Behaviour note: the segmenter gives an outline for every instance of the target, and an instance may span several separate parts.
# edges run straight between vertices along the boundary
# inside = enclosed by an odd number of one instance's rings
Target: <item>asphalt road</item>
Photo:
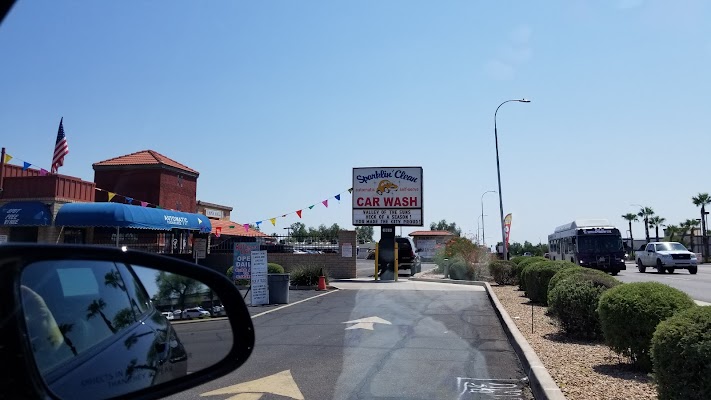
[[[173,326],[179,338],[185,347],[188,357],[188,374],[205,368],[215,364],[225,357],[232,347],[232,331],[228,320],[224,319],[217,319],[215,320],[208,320],[185,323],[174,323]]]
[[[398,282],[362,280],[333,282],[340,290],[265,314],[253,316],[257,340],[254,353],[242,368],[205,385],[174,395],[171,399],[331,399],[484,399],[481,393],[509,393],[508,399],[531,399],[530,392],[522,379],[525,375],[483,288],[476,286],[409,281],[405,278]],[[186,345],[194,357],[202,357],[203,352],[190,349],[201,349],[213,335],[196,333],[192,327],[185,327]],[[227,341],[215,340],[209,348],[212,353],[225,348]]]
[[[646,273],[640,273],[634,263],[626,263],[627,269],[620,272],[617,278],[624,282],[640,282],[653,281],[663,283],[669,285],[685,292],[690,295],[693,299],[711,304],[711,264],[703,264],[698,267],[698,271],[696,275],[691,275],[685,270],[678,270],[671,274],[659,274],[653,269],[647,268]]]

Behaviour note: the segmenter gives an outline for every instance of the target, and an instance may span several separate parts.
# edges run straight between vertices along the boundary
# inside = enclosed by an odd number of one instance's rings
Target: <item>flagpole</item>
[[[2,147],[0,155],[0,196],[2,196],[4,179],[4,175],[5,157],[6,151],[5,147]]]

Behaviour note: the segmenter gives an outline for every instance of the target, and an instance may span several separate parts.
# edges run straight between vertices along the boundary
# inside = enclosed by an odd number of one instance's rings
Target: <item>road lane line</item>
[[[283,306],[256,314],[252,316],[252,319],[256,318],[260,316],[268,314],[297,304],[310,300],[323,296],[339,291],[341,289],[336,289],[322,294],[298,301],[294,303],[287,304]]]

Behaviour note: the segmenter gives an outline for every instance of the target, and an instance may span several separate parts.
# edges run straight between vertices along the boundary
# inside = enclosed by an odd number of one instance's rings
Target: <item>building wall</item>
[[[193,213],[196,209],[196,198],[197,176],[172,169],[156,167],[148,167],[142,168],[133,167],[120,169],[105,169],[101,168],[95,171],[95,181],[98,188],[113,192],[121,195],[131,197],[138,201],[146,201],[152,204],[156,204],[164,208]],[[98,192],[95,201],[102,202],[108,201],[108,194],[104,192]],[[124,202],[123,198],[113,201]]]
[[[154,204],[159,204],[160,196],[161,170],[157,168],[150,169],[111,169],[107,170],[101,169],[95,171],[95,178],[96,187],[122,195],[131,197],[137,200],[144,201]],[[99,191],[96,195],[96,202],[108,202],[108,193]],[[124,202],[124,198],[114,199],[114,202]]]
[[[339,236],[339,254],[304,254],[282,253],[268,253],[268,262],[282,265],[287,273],[299,265],[308,264],[322,266],[331,279],[347,279],[356,277],[356,235],[355,231],[340,231]],[[198,264],[206,266],[220,273],[224,274],[232,264],[233,260],[232,254],[218,253],[210,253],[205,260],[199,260]],[[342,247],[344,243],[350,243],[352,247],[352,257],[346,258],[342,257]]]
[[[197,177],[169,170],[162,170],[160,177],[160,205],[165,208],[174,209],[180,211],[193,213],[196,209],[196,199]]]

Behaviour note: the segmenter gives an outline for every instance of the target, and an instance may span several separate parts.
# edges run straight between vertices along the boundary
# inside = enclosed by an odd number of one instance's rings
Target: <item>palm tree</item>
[[[650,227],[654,227],[655,229],[655,240],[659,242],[659,227],[662,226],[665,221],[666,221],[665,218],[658,216],[654,216],[649,219],[649,223]]]
[[[700,193],[696,196],[691,198],[694,205],[701,208],[700,212],[701,214],[702,240],[702,253],[704,260],[709,256],[708,251],[708,239],[707,235],[706,214],[705,206],[711,204],[711,196],[707,193]]]
[[[680,230],[679,226],[675,225],[667,225],[665,232],[668,237],[669,242],[670,241],[674,241],[674,237],[678,232],[679,234]]]
[[[634,243],[632,231],[632,222],[634,221],[638,221],[638,217],[636,214],[632,213],[627,213],[627,214],[620,216],[624,219],[628,221],[629,227],[630,247],[630,251],[634,253]]]
[[[694,250],[694,228],[699,225],[699,221],[692,219],[687,219],[680,225],[684,230],[682,233],[682,240],[686,235],[688,231],[690,237],[690,241],[689,250],[693,252]]]
[[[638,216],[643,218],[644,223],[645,227],[645,234],[646,242],[648,243],[650,242],[649,229],[649,217],[653,216],[654,212],[652,208],[648,207],[644,207],[639,210]]]

